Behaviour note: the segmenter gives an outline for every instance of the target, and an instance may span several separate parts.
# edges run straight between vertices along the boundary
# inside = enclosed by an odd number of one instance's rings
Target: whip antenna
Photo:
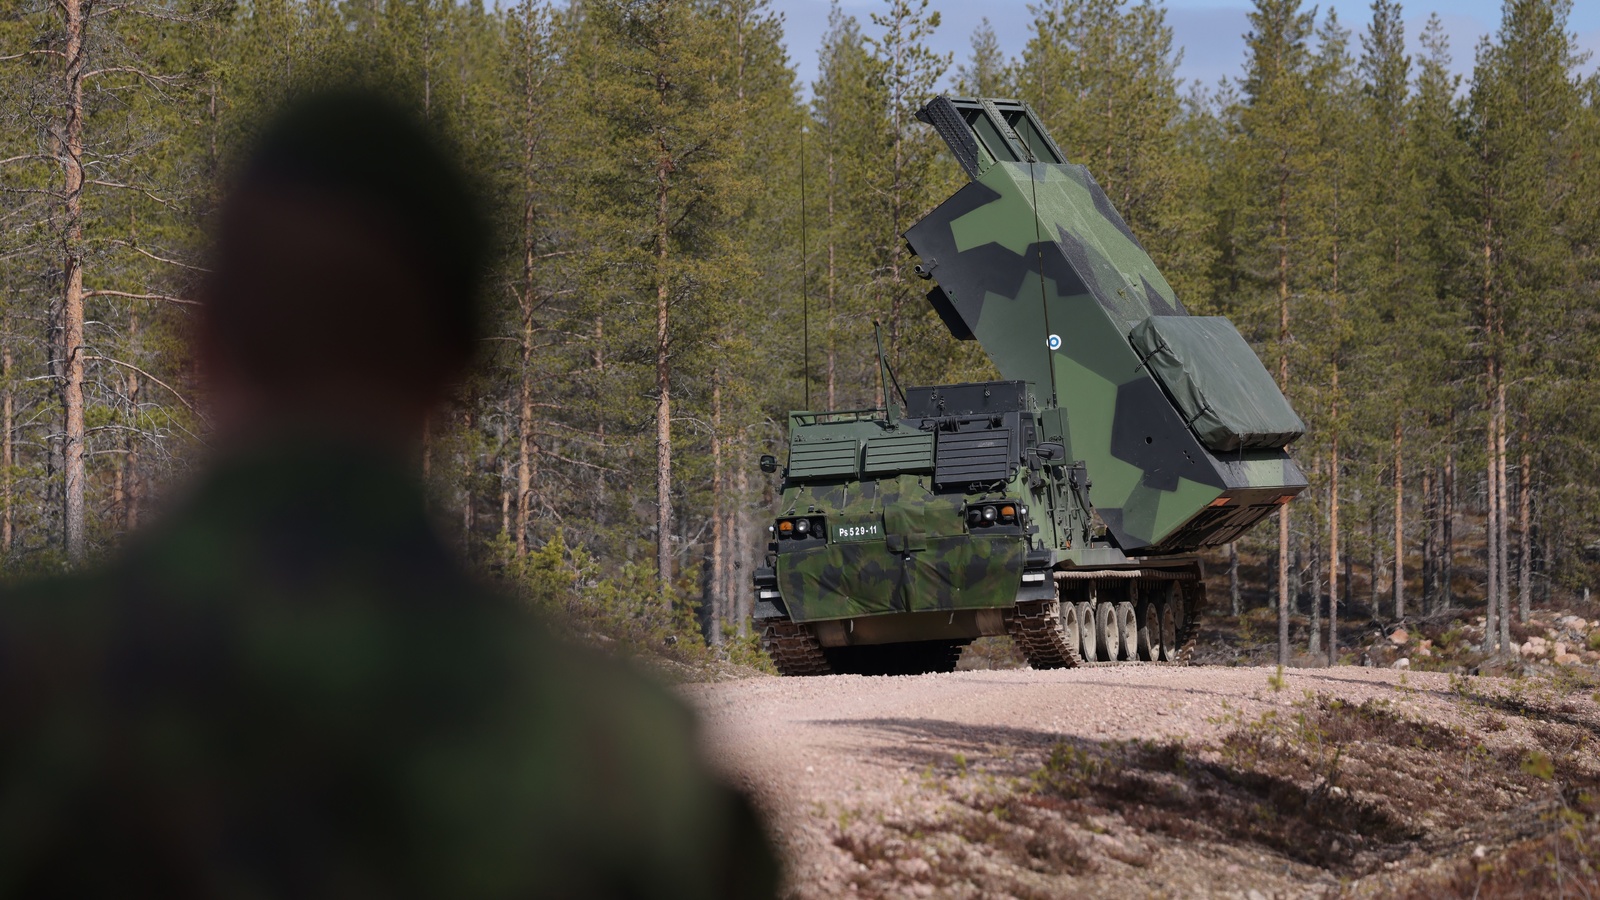
[[[811,376],[809,362],[809,262],[807,245],[806,162],[807,151],[806,140],[808,128],[805,124],[801,126],[800,185],[800,199],[802,264],[803,349],[804,395],[804,409],[811,410],[810,396]]]

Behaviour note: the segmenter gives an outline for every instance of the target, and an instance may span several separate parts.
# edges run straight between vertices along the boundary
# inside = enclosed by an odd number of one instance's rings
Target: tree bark
[[[711,511],[712,543],[709,584],[710,641],[713,646],[722,645],[726,578],[726,510],[724,484],[725,477],[722,438],[722,400],[721,367],[717,366],[712,371],[712,409],[711,442],[712,464],[712,507]]]
[[[1512,648],[1510,641],[1510,510],[1507,506],[1506,473],[1506,380],[1500,378],[1498,391],[1494,392],[1494,408],[1498,425],[1494,434],[1494,463],[1500,469],[1494,480],[1499,487],[1499,540],[1495,542],[1499,549],[1499,572],[1501,576],[1501,642],[1501,651],[1509,653]]]
[[[1309,632],[1307,649],[1309,654],[1319,654],[1322,648],[1321,641],[1321,617],[1320,613],[1323,570],[1323,548],[1320,538],[1314,535],[1312,540],[1311,553],[1310,589]]]
[[[1531,614],[1532,590],[1531,490],[1531,458],[1528,434],[1524,431],[1518,437],[1523,449],[1520,459],[1520,470],[1518,502],[1519,508],[1519,602],[1520,621],[1526,624]]]
[[[1434,545],[1437,541],[1438,521],[1437,487],[1434,483],[1434,469],[1422,465],[1422,594],[1418,598],[1418,611],[1425,616],[1438,611],[1438,564],[1434,557]]]
[[[515,504],[516,513],[514,535],[514,545],[519,558],[527,553],[532,511],[532,494],[535,470],[538,465],[537,449],[533,434],[532,381],[531,362],[531,316],[524,315],[524,334],[519,382],[519,434],[517,484]]]
[[[1454,604],[1453,589],[1455,494],[1455,466],[1453,439],[1447,450],[1445,467],[1441,487],[1441,514],[1442,522],[1440,546],[1440,569],[1443,609],[1452,609]]]
[[[1289,611],[1291,593],[1289,583],[1289,558],[1288,554],[1289,532],[1288,504],[1279,508],[1278,599],[1278,664],[1286,667],[1289,663]]]
[[[1394,569],[1393,586],[1394,616],[1397,621],[1405,618],[1404,518],[1403,455],[1403,436],[1402,423],[1397,418],[1393,431],[1394,524]]]
[[[1278,268],[1279,334],[1278,378],[1280,390],[1288,394],[1289,366],[1287,350],[1290,338],[1289,317],[1288,207],[1287,175],[1279,184],[1278,207],[1279,244]],[[1279,634],[1278,663],[1281,667],[1289,664],[1289,622],[1291,595],[1288,576],[1290,528],[1288,506],[1284,504],[1279,511],[1278,586],[1278,630]]]
[[[663,134],[657,141],[658,158],[656,167],[657,201],[655,228],[656,334],[655,351],[657,405],[656,411],[657,543],[657,573],[662,601],[670,609],[673,574],[672,534],[673,514],[671,501],[672,479],[672,431],[669,284],[670,175],[672,170],[672,159]],[[663,105],[668,87],[664,74],[658,77],[658,90]]]
[[[1329,497],[1329,567],[1328,590],[1328,661],[1331,666],[1338,662],[1338,591],[1340,556],[1339,535],[1339,486],[1340,464],[1339,436],[1336,428],[1332,437]],[[1335,393],[1337,382],[1337,368],[1335,368]],[[1337,400],[1334,413],[1337,418]]]
[[[125,530],[130,533],[139,527],[141,513],[142,483],[140,464],[139,430],[129,431],[125,445],[124,466],[125,470],[123,508]],[[126,390],[129,404],[137,422],[139,397],[141,390],[141,382],[137,373],[129,371],[126,375]],[[137,332],[136,321],[129,331]]]
[[[62,262],[64,283],[60,355],[64,361],[61,393],[63,406],[64,544],[69,563],[80,564],[85,557],[85,448],[83,331],[84,327],[82,203],[84,180],[83,152],[84,78],[87,53],[86,35],[88,19],[81,0],[60,0],[66,25],[65,68],[66,101],[62,163],[65,177]]]
[[[733,575],[732,590],[738,634],[741,639],[748,636],[753,600],[753,591],[750,579],[754,563],[755,547],[747,537],[736,541],[738,564]],[[750,508],[746,500],[749,496],[749,478],[747,465],[736,465],[734,469],[734,496],[738,505],[735,520],[737,524],[734,534],[747,536],[753,533]]]
[[[1487,505],[1486,528],[1486,570],[1487,578],[1484,651],[1489,652],[1498,652],[1499,616],[1499,589],[1500,575],[1498,569],[1499,554],[1497,544],[1499,530],[1497,521],[1498,511],[1498,497],[1495,435],[1497,431],[1495,420],[1497,413],[1493,400],[1493,365],[1491,360],[1490,367],[1491,389],[1489,399],[1489,423],[1486,432],[1486,497]]]
[[[13,546],[15,521],[14,496],[14,426],[15,400],[12,379],[13,358],[9,328],[9,316],[3,322],[4,332],[0,337],[5,343],[0,349],[0,385],[0,446],[0,466],[4,467],[0,475],[0,551],[8,556]]]
[[[1229,586],[1231,605],[1231,612],[1234,617],[1242,615],[1241,594],[1239,572],[1239,558],[1237,541],[1228,543],[1228,564]]]

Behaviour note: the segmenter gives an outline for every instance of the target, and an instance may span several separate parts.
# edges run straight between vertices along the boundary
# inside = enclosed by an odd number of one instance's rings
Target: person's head
[[[239,171],[218,213],[200,325],[200,359],[223,436],[256,438],[282,431],[307,431],[393,445],[418,433],[430,408],[442,399],[470,362],[479,333],[478,300],[491,236],[478,200],[459,166],[418,120],[388,100],[369,94],[346,92],[317,94],[291,104],[269,123]]]

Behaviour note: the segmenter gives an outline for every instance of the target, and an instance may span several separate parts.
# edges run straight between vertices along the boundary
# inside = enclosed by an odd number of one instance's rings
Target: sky
[[[1184,49],[1179,76],[1211,89],[1223,77],[1238,77],[1242,70],[1249,3],[1238,0],[1165,0],[1176,44]],[[1007,56],[1018,55],[1027,39],[1030,17],[1028,0],[930,0],[929,8],[941,12],[942,23],[930,44],[935,51],[954,53],[953,69],[968,58],[972,33],[987,16]],[[1447,32],[1455,71],[1469,76],[1478,40],[1499,28],[1501,4],[1496,0],[1416,0],[1404,6],[1407,37],[1413,51],[1417,50],[1416,39],[1431,12],[1437,11]],[[784,15],[788,49],[806,95],[815,76],[817,51],[827,26],[831,0],[772,0],[773,8]],[[1576,0],[1568,25],[1584,50],[1600,51],[1600,0]],[[1322,0],[1319,16],[1334,8],[1344,26],[1359,36],[1370,16],[1370,0]],[[839,0],[842,11],[857,18],[871,34],[869,15],[885,6],[884,0]],[[1597,61],[1591,58],[1583,70],[1594,71]],[[1353,50],[1359,53],[1359,43],[1353,42]]]

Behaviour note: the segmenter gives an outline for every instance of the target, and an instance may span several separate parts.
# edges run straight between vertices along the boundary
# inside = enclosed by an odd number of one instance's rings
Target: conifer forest
[[[432,487],[439,524],[473,563],[554,603],[748,649],[751,571],[764,553],[776,482],[755,465],[762,453],[782,454],[788,410],[874,407],[880,402],[873,322],[902,385],[994,378],[978,346],[953,340],[927,301],[900,233],[956,188],[962,173],[914,111],[935,93],[1016,97],[1033,105],[1070,159],[1087,165],[1193,313],[1230,316],[1282,384],[1310,430],[1292,451],[1313,485],[1286,509],[1287,532],[1265,525],[1208,561],[1213,576],[1240,572],[1211,601],[1222,614],[1275,603],[1285,559],[1303,649],[1317,646],[1330,596],[1356,616],[1389,620],[1475,606],[1503,629],[1538,606],[1585,594],[1600,569],[1600,91],[1566,24],[1572,0],[1506,0],[1497,30],[1477,46],[1450,46],[1439,18],[1407,36],[1399,0],[1373,0],[1367,21],[1346,21],[1298,0],[1255,0],[1236,76],[1202,86],[1178,78],[1179,48],[1160,0],[1039,0],[1025,36],[975,32],[965,59],[927,49],[940,18],[927,0],[882,0],[865,21],[834,8],[820,47],[786,46],[783,19],[759,0],[8,0],[0,6],[0,567],[7,577],[61,569],[112,552],[206,456],[207,410],[186,344],[208,213],[261,118],[294,92],[354,81],[397,91],[452,142],[494,207],[499,226],[482,363],[431,427],[417,465]],[[815,57],[816,81],[801,85],[792,61]]]

